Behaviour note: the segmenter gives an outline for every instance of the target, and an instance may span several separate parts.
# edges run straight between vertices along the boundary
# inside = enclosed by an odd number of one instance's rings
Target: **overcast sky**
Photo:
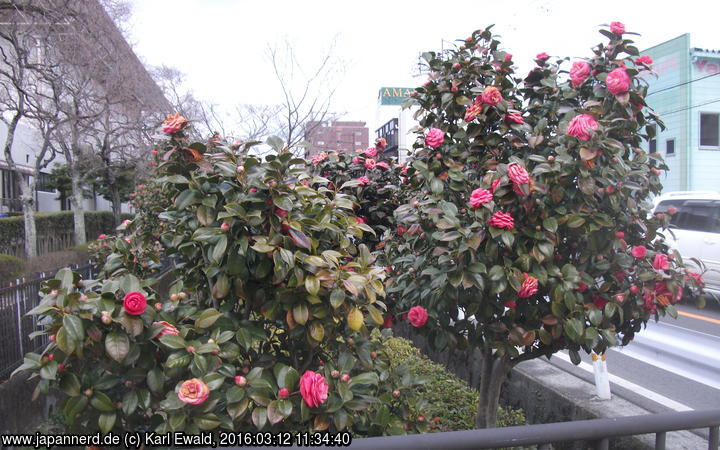
[[[336,40],[335,55],[345,62],[346,71],[334,100],[334,110],[348,112],[344,119],[367,121],[372,133],[379,124],[374,124],[378,90],[382,86],[418,86],[425,80],[413,76],[420,52],[438,49],[457,39],[463,39],[474,30],[495,24],[494,32],[501,35],[503,48],[513,54],[521,73],[527,73],[537,52],[545,52],[554,56],[590,56],[590,48],[605,38],[597,32],[599,24],[622,21],[628,31],[641,33],[635,38],[638,48],[643,49],[685,33],[691,33],[691,46],[720,50],[720,1],[644,1],[622,0],[580,1],[560,0],[507,0],[503,1],[467,0],[364,1],[208,0],[133,0],[132,39],[138,54],[148,64],[174,66],[186,73],[188,83],[198,96],[229,108],[238,103],[270,104],[279,101],[281,94],[267,55],[268,45],[290,41],[307,71],[313,69],[319,56]]]

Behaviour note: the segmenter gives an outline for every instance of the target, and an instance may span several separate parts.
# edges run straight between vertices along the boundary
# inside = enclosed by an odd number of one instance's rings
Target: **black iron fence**
[[[39,351],[47,344],[47,336],[41,336],[31,339],[29,335],[40,328],[37,316],[26,316],[27,312],[39,304],[41,300],[39,293],[43,281],[51,278],[55,275],[56,271],[49,273],[40,273],[36,279],[19,279],[14,285],[0,289],[0,343],[0,380],[7,378],[15,368],[22,364],[24,353]],[[96,270],[88,260],[88,264],[81,266],[70,266],[73,270],[81,274],[84,279],[91,279],[96,274]]]

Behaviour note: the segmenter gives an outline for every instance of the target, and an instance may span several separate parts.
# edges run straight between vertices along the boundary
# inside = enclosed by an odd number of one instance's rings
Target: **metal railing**
[[[599,450],[608,450],[611,439],[647,434],[656,434],[655,450],[666,450],[666,432],[704,428],[709,428],[710,434],[707,449],[718,450],[718,444],[720,420],[720,409],[713,410],[673,412],[622,417],[487,429],[354,439],[348,448],[355,450],[378,450],[382,449],[405,450],[464,450],[508,448],[534,446],[539,450],[549,450],[552,443],[579,442],[589,442],[592,448]],[[268,447],[229,447],[236,449],[259,449]],[[320,446],[315,448],[337,448]]]

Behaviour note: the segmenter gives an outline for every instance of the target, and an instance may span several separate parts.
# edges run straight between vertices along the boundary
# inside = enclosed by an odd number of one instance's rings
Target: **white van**
[[[716,295],[720,294],[720,193],[711,191],[685,191],[664,194],[654,200],[655,205],[654,213],[664,213],[671,207],[676,209],[676,213],[671,216],[669,229],[663,233],[666,237],[668,244],[679,251],[685,263],[691,267],[695,264],[688,258],[696,258],[702,261],[708,270],[704,275],[706,290]]]

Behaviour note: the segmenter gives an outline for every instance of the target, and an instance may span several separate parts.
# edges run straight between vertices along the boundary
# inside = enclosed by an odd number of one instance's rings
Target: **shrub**
[[[397,401],[392,395],[393,389],[409,389],[420,381],[390,365],[378,342],[369,340],[369,330],[383,324],[385,268],[376,266],[368,248],[360,242],[366,229],[353,214],[353,203],[347,195],[325,189],[323,180],[307,175],[302,160],[294,159],[277,138],[268,141],[279,152],[262,160],[216,142],[188,144],[184,137],[183,122],[173,115],[164,125],[171,138],[160,146],[162,155],[157,182],[173,202],[157,216],[165,224],[160,238],[166,254],[177,259],[176,281],[167,296],[152,289],[155,281],[134,275],[133,248],[144,245],[144,233],[136,244],[131,238],[115,238],[99,281],[85,280],[65,268],[44,286],[42,303],[30,313],[41,316],[50,341],[42,354],[28,353],[19,371],[29,371],[40,380],[36,391],[43,394],[56,387],[66,395],[61,407],[70,430],[181,431],[192,433],[210,429],[351,431],[357,436],[395,434],[426,430],[427,424],[416,416],[424,403],[410,394]],[[137,218],[119,231],[134,233]]]
[[[25,262],[23,259],[4,254],[0,254],[0,286],[19,278],[25,273]]]
[[[451,431],[466,430],[474,428],[474,422],[479,396],[478,391],[446,370],[445,367],[430,360],[419,351],[408,339],[394,337],[384,340],[384,351],[388,356],[391,366],[406,367],[409,374],[425,380],[423,384],[414,388],[416,394],[426,401],[427,407],[428,420],[433,431]],[[526,424],[524,412],[520,409],[498,406],[498,426],[513,426]]]

